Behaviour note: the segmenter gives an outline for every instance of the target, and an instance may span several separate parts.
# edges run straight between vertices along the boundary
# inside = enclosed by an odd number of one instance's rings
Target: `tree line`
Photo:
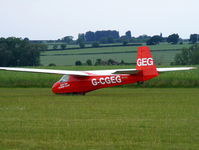
[[[98,31],[94,32],[92,31],[88,31],[85,33],[78,34],[78,37],[75,41],[73,36],[66,36],[60,39],[56,40],[46,41],[48,43],[63,43],[61,44],[60,44],[60,48],[64,49],[68,46],[66,45],[73,45],[78,44],[80,48],[84,48],[85,46],[85,44],[91,44],[93,48],[94,47],[98,47],[99,44],[103,44],[122,43],[123,45],[127,45],[129,43],[145,43],[148,45],[156,45],[160,43],[161,42],[167,42],[173,44],[179,44],[177,43],[183,44],[184,41],[188,41],[193,44],[197,43],[199,40],[199,34],[191,34],[189,39],[188,40],[184,40],[176,33],[172,34],[167,37],[163,37],[162,34],[162,33],[159,35],[150,36],[146,35],[141,35],[137,37],[132,36],[132,34],[130,30],[125,32],[125,35],[120,36],[119,31],[113,30],[104,30],[102,31]],[[34,43],[42,43],[42,41],[31,41]],[[56,46],[55,44],[54,49],[57,49],[57,45]]]
[[[23,39],[19,38],[11,37],[9,38],[0,38],[0,66],[39,66],[40,64],[40,51],[45,50],[47,49],[46,45],[40,44],[34,44],[30,42],[28,38]]]
[[[189,39],[183,40],[185,39],[180,38],[180,36],[176,33],[172,34],[167,37],[163,37],[162,34],[158,35],[151,36],[145,35],[141,35],[137,37],[133,37],[131,33],[131,31],[127,31],[124,36],[120,36],[118,31],[113,30],[113,31],[107,30],[109,31],[97,31],[95,32],[89,31],[84,34],[79,34],[77,40],[73,40],[73,37],[71,36],[67,36],[57,41],[53,41],[54,44],[53,49],[53,50],[58,49],[66,49],[67,48],[67,44],[77,45],[78,43],[79,47],[79,48],[92,47],[94,48],[99,47],[105,47],[105,45],[102,46],[101,44],[109,44],[109,46],[115,46],[114,43],[121,43],[120,46],[125,46],[133,44],[139,44],[146,43],[146,45],[156,45],[162,42],[167,42],[171,44],[183,44],[183,42],[188,42],[192,44],[194,44],[198,42],[199,40],[199,34],[191,34]],[[59,47],[57,46],[59,45],[55,44],[57,42],[62,42]],[[68,49],[72,49],[74,48],[70,48]]]
[[[81,65],[90,66],[100,66],[115,65],[131,65],[135,63],[127,63],[122,60],[119,62],[112,59],[104,60],[100,59],[96,59],[96,60],[93,64],[92,61],[89,59],[84,63],[79,60],[75,62],[75,65],[78,66],[83,66]],[[50,64],[48,65],[51,66],[57,66],[54,64],[55,65]]]
[[[195,44],[189,48],[183,48],[181,52],[182,53],[176,54],[175,58],[174,63],[171,64],[174,65],[194,65],[199,64],[199,44]]]

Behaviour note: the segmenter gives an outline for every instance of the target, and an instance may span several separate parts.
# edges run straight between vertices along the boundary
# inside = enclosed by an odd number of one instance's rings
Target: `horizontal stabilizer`
[[[137,74],[141,71],[139,70],[119,70],[112,73],[113,74],[133,74],[131,75],[136,74]]]

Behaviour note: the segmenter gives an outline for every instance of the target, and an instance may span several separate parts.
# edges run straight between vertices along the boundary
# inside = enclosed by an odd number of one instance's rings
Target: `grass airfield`
[[[199,88],[111,88],[103,89],[89,93],[85,96],[70,96],[54,95],[49,88],[0,88],[0,149],[29,150],[43,150],[47,149],[58,150],[123,150],[175,150],[197,150],[199,147]]]

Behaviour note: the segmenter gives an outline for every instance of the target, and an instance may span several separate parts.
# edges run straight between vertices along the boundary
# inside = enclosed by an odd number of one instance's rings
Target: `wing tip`
[[[191,70],[195,70],[199,68],[196,67],[191,67]]]

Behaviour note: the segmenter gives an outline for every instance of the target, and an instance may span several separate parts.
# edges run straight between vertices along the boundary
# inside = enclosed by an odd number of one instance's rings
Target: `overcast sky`
[[[0,37],[7,37],[11,36],[22,37],[22,38],[27,37],[33,40],[51,39],[51,40],[60,38],[67,35],[71,35],[76,38],[79,33],[84,33],[89,30],[93,31],[100,30],[118,30],[122,36],[127,30],[131,30],[133,36],[138,36],[143,34],[152,35],[156,35],[162,32],[164,37],[177,32],[182,38],[189,38],[190,33],[199,33],[199,0],[0,0]]]

